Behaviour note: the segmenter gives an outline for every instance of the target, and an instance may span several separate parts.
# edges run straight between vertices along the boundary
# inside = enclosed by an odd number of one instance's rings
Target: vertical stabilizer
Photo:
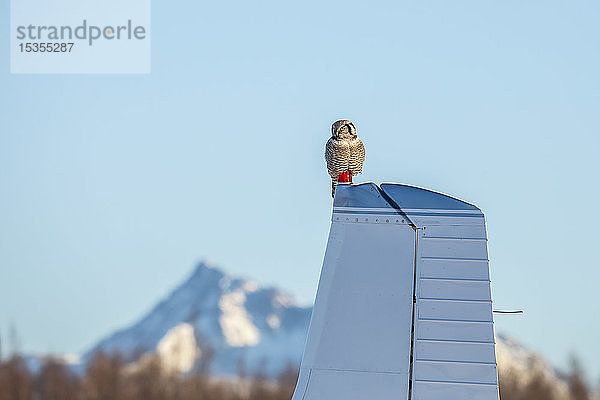
[[[384,184],[379,188],[373,183],[357,185],[339,185],[336,189],[331,227],[304,354],[293,400],[385,400],[389,399],[436,400],[498,400],[498,385],[495,358],[486,234],[484,216],[477,207],[445,195],[406,185]]]

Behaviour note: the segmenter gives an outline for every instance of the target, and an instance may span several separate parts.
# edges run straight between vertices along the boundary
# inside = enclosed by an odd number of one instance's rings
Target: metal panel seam
[[[413,222],[408,216],[394,200],[378,185],[376,185],[377,188],[380,194],[385,201],[401,215],[406,218],[406,219],[409,223],[409,224],[416,232],[417,228],[416,226]]]
[[[311,370],[320,371],[346,372],[355,373],[379,374],[396,375],[401,375],[405,374],[403,372],[385,371],[374,371],[355,369],[350,369],[330,368],[311,368]]]
[[[312,373],[312,369],[313,368],[309,369],[309,375],[307,379],[304,391],[302,398],[302,400],[304,400],[308,391],[310,382],[310,380]]]
[[[408,399],[412,400],[412,396],[414,373],[414,360],[415,338],[415,317],[417,313],[416,305],[417,301],[417,287],[418,278],[417,263],[419,259],[418,253],[419,247],[419,228],[414,227],[415,233],[414,264],[413,275],[412,311],[411,332],[411,343],[409,363],[409,378]]]

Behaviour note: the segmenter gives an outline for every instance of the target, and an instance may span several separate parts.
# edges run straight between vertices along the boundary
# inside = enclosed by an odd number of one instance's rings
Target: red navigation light
[[[348,171],[346,171],[338,176],[338,182],[343,183],[352,183],[352,176],[350,172]]]

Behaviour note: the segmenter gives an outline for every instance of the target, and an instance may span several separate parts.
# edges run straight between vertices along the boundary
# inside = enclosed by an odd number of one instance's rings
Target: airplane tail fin
[[[389,399],[440,400],[469,399],[498,400],[498,384],[495,355],[487,247],[484,216],[477,207],[446,195],[406,185],[369,183],[357,185],[340,185],[335,192],[332,223],[298,381],[292,400],[385,400]]]

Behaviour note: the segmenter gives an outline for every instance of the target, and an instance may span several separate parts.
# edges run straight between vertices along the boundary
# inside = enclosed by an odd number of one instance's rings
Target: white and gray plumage
[[[332,124],[332,135],[326,145],[325,157],[329,174],[332,179],[332,198],[334,195],[336,185],[340,176],[346,173],[350,173],[350,182],[352,182],[351,177],[361,173],[365,156],[365,149],[363,143],[357,136],[355,127],[353,123],[347,120],[338,120]]]

